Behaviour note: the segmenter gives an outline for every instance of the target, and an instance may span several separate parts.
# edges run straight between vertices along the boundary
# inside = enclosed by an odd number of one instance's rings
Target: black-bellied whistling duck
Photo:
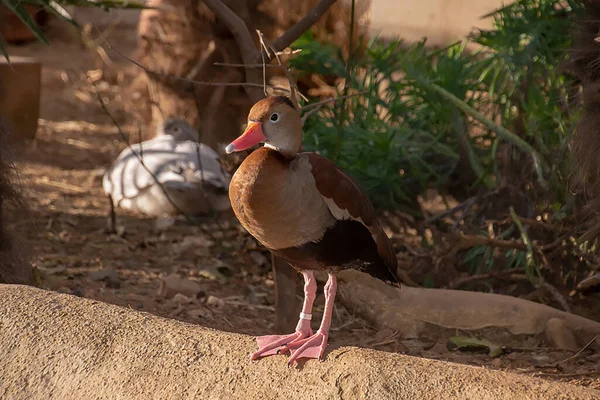
[[[289,98],[279,96],[264,99],[256,103],[249,112],[247,128],[243,134],[226,147],[226,153],[245,150],[259,143],[265,145],[249,155],[232,177],[229,194],[233,210],[244,228],[274,254],[284,259],[303,274],[305,298],[295,333],[287,335],[270,335],[257,338],[259,348],[251,359],[291,351],[290,365],[299,358],[321,358],[326,347],[337,286],[335,272],[350,268],[358,270],[390,283],[396,283],[397,260],[387,236],[378,223],[374,209],[360,187],[331,161],[315,153],[299,152],[302,140],[302,119]],[[328,271],[328,281],[324,288],[325,308],[321,326],[314,335],[310,325],[312,309],[316,294],[315,270]]]

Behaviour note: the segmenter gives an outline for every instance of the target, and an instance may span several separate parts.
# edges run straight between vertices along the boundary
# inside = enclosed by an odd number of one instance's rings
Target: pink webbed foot
[[[287,348],[294,345],[298,341],[302,340],[312,335],[312,331],[310,330],[305,332],[301,331],[296,331],[295,333],[286,335],[269,335],[257,337],[257,342],[259,349],[251,355],[251,359],[254,360],[258,358],[277,354],[281,352],[287,352]]]
[[[285,347],[291,351],[291,356],[288,365],[291,365],[300,358],[306,358],[321,359],[327,345],[329,335],[319,330],[315,334],[303,339],[294,341]]]
[[[257,341],[259,349],[250,356],[252,360],[262,357],[277,354],[281,352],[289,352],[288,347],[296,345],[294,344],[314,334],[310,326],[310,321],[312,317],[311,312],[316,295],[316,279],[311,271],[302,271],[305,282],[304,288],[305,292],[304,303],[298,324],[294,333],[287,335],[270,335],[257,337]]]

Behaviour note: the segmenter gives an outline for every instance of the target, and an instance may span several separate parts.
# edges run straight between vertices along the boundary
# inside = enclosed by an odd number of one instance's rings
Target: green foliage
[[[488,87],[487,93],[494,103],[494,114],[498,116],[502,125],[506,126],[532,145],[541,154],[551,180],[553,192],[558,196],[557,200],[562,203],[566,200],[566,185],[565,178],[568,144],[578,112],[569,107],[569,90],[574,87],[574,80],[560,69],[561,65],[567,57],[567,50],[571,42],[572,19],[584,9],[579,1],[537,0],[520,0],[491,14],[494,29],[474,32],[470,39],[483,46],[490,64],[479,79]]]
[[[418,58],[415,52],[403,50],[398,41],[388,47],[376,42],[369,44],[367,57],[355,61],[354,71],[364,69],[365,73],[354,73],[349,76],[349,86],[354,90],[362,91],[362,95],[345,100],[345,117],[341,122],[341,139],[339,127],[341,108],[326,109],[317,116],[309,118],[306,123],[304,142],[306,147],[336,161],[343,169],[358,179],[377,204],[385,206],[415,205],[416,196],[433,181],[443,183],[454,169],[458,158],[452,136],[447,135],[448,128],[445,116],[438,113],[429,104],[440,105],[428,101],[429,94],[416,90],[394,76],[399,70],[399,57],[389,55],[400,53]],[[311,34],[307,32],[296,45],[304,50],[293,60],[292,67],[327,75],[345,74],[339,49],[329,45],[306,46]],[[426,129],[430,121],[437,121],[439,129],[433,130]],[[332,60],[326,63],[320,61],[325,59]],[[408,100],[402,98],[407,95],[411,96]]]
[[[70,5],[85,7],[97,7],[106,10],[114,8],[130,8],[139,9],[148,8],[144,4],[135,1],[121,0],[23,0],[1,0],[0,3],[10,9],[36,36],[43,44],[49,44],[42,31],[30,15],[25,6],[28,5],[42,7],[51,13],[73,25],[77,26],[76,22],[63,6]],[[8,61],[9,57],[6,48],[6,44],[0,35],[0,51]]]
[[[491,14],[493,29],[474,32],[465,40],[440,50],[429,48],[425,40],[409,46],[399,39],[388,43],[375,39],[367,44],[363,55],[353,54],[350,60],[344,60],[340,49],[326,43],[318,43],[308,31],[292,46],[303,50],[290,63],[297,74],[312,73],[343,78],[351,91],[361,93],[309,117],[305,127],[305,146],[330,158],[359,180],[375,203],[381,207],[400,207],[418,214],[417,195],[432,186],[444,192],[451,182],[449,178],[456,170],[460,157],[465,157],[476,178],[471,184],[471,189],[495,187],[502,177],[503,167],[498,160],[498,145],[509,142],[516,150],[506,162],[523,164],[524,182],[541,182],[540,189],[552,189],[540,208],[562,208],[568,196],[566,188],[568,142],[578,115],[577,110],[570,106],[569,90],[574,86],[574,80],[559,69],[570,43],[571,18],[583,8],[578,2],[553,0],[519,0]],[[468,42],[480,45],[477,51],[466,51]]]

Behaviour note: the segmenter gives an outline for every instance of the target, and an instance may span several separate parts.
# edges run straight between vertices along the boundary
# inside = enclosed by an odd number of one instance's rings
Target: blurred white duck
[[[225,211],[231,207],[228,195],[230,175],[222,170],[217,153],[209,147],[196,141],[197,132],[182,119],[168,119],[158,129],[157,137],[141,143],[133,144],[122,151],[103,177],[103,189],[111,201],[112,223],[114,229],[114,206],[151,216],[158,217],[180,214],[191,216],[202,214],[212,211]]]

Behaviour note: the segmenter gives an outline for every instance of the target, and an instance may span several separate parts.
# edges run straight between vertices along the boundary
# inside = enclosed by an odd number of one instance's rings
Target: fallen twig
[[[557,362],[556,363],[552,363],[541,365],[537,368],[558,368],[558,366],[572,360],[576,359],[587,349],[595,342],[599,335],[595,335],[591,340],[576,353],[573,355]]]
[[[253,309],[257,309],[270,311],[274,312],[275,308],[273,306],[261,305],[246,303],[241,301],[229,300],[225,300],[225,304]]]
[[[34,182],[41,185],[50,186],[61,189],[80,194],[89,192],[87,190],[82,188],[74,185],[62,182],[54,181],[47,179],[42,179],[34,178]]]
[[[481,236],[467,235],[460,233],[456,233],[451,235],[459,239],[458,243],[453,244],[453,252],[477,246],[486,246],[509,249],[513,249],[527,251],[527,246],[523,243],[519,241],[513,240],[498,239]]]
[[[541,281],[540,288],[544,288],[554,299],[560,305],[563,310],[570,313],[571,309],[568,303],[565,298],[558,290],[558,289],[544,279],[540,278]]]
[[[467,207],[471,207],[477,199],[477,195],[469,198],[463,202],[449,209],[435,215],[426,218],[424,222],[427,224],[430,224],[435,222],[446,217],[450,216]]]
[[[540,228],[552,232],[559,232],[562,230],[561,227],[555,226],[548,223],[529,218],[519,217],[522,223],[522,224]],[[511,218],[507,218],[503,220],[488,220],[488,222],[505,225],[513,222]]]
[[[458,218],[456,219],[451,228],[451,231],[455,231],[460,223],[468,214],[475,203],[477,199],[477,197],[472,197],[469,202],[467,200],[465,207],[464,207],[462,212]]]
[[[468,277],[459,278],[452,281],[445,288],[452,289],[456,289],[469,283],[492,278],[500,278],[500,279],[508,277],[513,274],[521,272],[522,274],[525,270],[522,268],[513,269],[500,271],[482,274],[468,276]]]
[[[584,351],[592,345],[598,337],[598,335],[595,335],[588,343],[575,354],[572,356],[562,360],[556,363],[556,365],[562,364],[568,361],[578,358],[582,353]]]

